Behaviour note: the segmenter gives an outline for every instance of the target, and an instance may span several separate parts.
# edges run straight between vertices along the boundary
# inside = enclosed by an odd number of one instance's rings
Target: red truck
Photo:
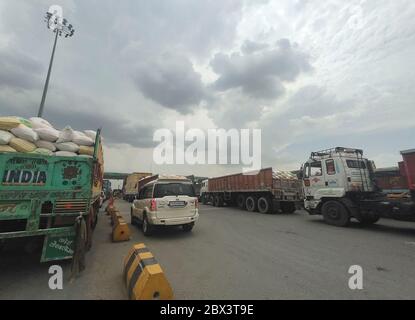
[[[271,168],[267,168],[261,170],[255,174],[237,174],[213,178],[203,181],[200,198],[202,203],[206,204],[210,203],[217,207],[221,207],[225,205],[231,206],[235,205],[250,212],[257,211],[261,213],[275,213],[279,211],[287,213],[292,213],[301,207],[302,201],[302,189],[301,182],[296,175],[290,172],[275,171]]]

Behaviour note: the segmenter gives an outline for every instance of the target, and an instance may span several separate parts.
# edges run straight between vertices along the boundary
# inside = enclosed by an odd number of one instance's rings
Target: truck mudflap
[[[6,239],[27,238],[39,236],[44,236],[43,249],[42,248],[41,262],[44,262],[60,260],[71,259],[74,253],[75,236],[76,234],[74,227],[61,227],[63,228],[46,229],[42,230],[42,229],[34,231],[29,231],[9,232],[0,234],[0,239]]]

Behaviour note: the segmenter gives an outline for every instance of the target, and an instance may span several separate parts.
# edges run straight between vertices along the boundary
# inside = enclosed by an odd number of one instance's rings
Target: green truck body
[[[103,171],[103,157],[100,136],[100,132],[98,131],[93,158],[48,156],[23,153],[0,153],[0,242],[15,238],[25,238],[29,241],[35,237],[39,236],[43,237],[42,262],[67,259],[72,258],[76,249],[75,240],[76,233],[75,222],[78,216],[82,216],[87,225],[88,237],[92,237],[92,231],[96,221],[99,208],[99,199],[102,187]]]

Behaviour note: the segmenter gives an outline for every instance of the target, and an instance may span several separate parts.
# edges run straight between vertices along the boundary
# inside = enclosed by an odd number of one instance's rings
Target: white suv
[[[133,201],[131,208],[131,223],[134,225],[142,225],[143,234],[147,236],[153,232],[154,226],[158,225],[163,226],[181,225],[184,232],[190,232],[193,228],[199,216],[198,211],[198,202],[192,182],[184,177],[174,176],[158,176],[156,180],[150,182],[143,186],[139,192],[137,199]]]

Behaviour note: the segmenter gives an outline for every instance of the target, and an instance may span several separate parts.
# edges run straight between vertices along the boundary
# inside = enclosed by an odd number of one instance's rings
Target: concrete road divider
[[[173,299],[173,291],[161,267],[152,254],[143,243],[133,246],[124,261],[124,280],[126,284],[129,297],[132,300],[169,300]]]
[[[124,219],[120,217],[120,218],[116,220],[113,227],[112,238],[113,242],[129,241],[130,239],[130,231],[128,225],[124,220]]]
[[[129,241],[130,239],[130,230],[127,223],[124,220],[122,216],[119,211],[114,208],[110,215],[111,219],[111,223],[113,227],[112,234],[112,238],[113,242]]]

